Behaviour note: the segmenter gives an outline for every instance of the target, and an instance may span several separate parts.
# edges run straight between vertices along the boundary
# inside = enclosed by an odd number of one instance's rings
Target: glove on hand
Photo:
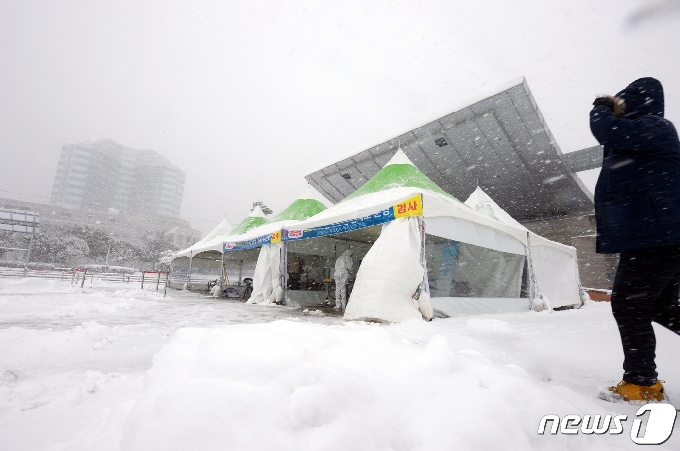
[[[593,103],[594,107],[601,106],[606,106],[612,110],[614,109],[614,102],[613,98],[609,97],[597,97]]]

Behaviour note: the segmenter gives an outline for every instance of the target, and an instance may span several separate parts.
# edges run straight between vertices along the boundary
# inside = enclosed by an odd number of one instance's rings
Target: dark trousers
[[[663,246],[652,248],[624,251],[621,255],[614,282],[611,300],[611,307],[620,332],[624,354],[624,381],[640,385],[653,385],[657,379],[655,356],[656,341],[652,323],[653,321],[680,335],[680,246]]]

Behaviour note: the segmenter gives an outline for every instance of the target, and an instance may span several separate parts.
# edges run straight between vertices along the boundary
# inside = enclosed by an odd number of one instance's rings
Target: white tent
[[[253,279],[253,291],[247,303],[252,304],[261,304],[265,305],[283,302],[284,268],[283,244],[279,236],[261,245],[260,253],[257,262]],[[327,200],[320,195],[314,188],[308,185],[304,192],[289,206],[273,218],[271,223],[252,231],[250,235],[256,240],[263,235],[270,235],[278,233],[284,228],[292,226],[326,209]]]
[[[469,201],[473,207],[462,203],[443,191],[416,168],[400,150],[388,164],[361,188],[338,204],[296,225],[284,226],[281,231],[282,242],[289,244],[298,241],[353,233],[358,230],[382,225],[382,230],[377,229],[375,242],[363,257],[345,315],[349,319],[371,319],[389,321],[400,321],[421,316],[413,297],[421,283],[431,297],[433,306],[442,314],[453,315],[488,312],[525,311],[531,308],[533,299],[548,297],[553,307],[580,304],[580,298],[575,249],[545,239],[529,231],[511,218],[488,198],[479,193]],[[478,203],[481,210],[488,207],[491,213],[477,210]]]
[[[235,227],[230,226],[225,219],[212,231],[204,238],[188,248],[173,254],[172,267],[173,276],[171,282],[185,284],[189,290],[194,286],[207,286],[207,282],[212,281],[218,278],[222,281],[229,278],[227,273],[231,271],[233,276],[238,276],[239,280],[243,274],[243,259],[227,262],[231,268],[226,268],[224,259],[220,264],[219,254],[221,250],[224,236],[240,234],[268,222],[265,215],[258,206]]]
[[[182,252],[190,251],[190,253],[196,250],[201,248],[205,243],[212,241],[215,237],[223,235],[227,235],[230,231],[234,229],[234,226],[229,223],[225,218],[212,230],[203,238],[193,245],[188,248]]]
[[[482,214],[503,224],[526,230],[528,238],[530,262],[532,266],[534,278],[533,282],[536,290],[548,303],[547,307],[557,308],[575,304],[580,302],[580,284],[576,248],[548,240],[530,231],[514,219],[494,202],[481,188],[477,188],[464,203]]]
[[[271,242],[271,235],[287,226],[291,226],[327,208],[325,199],[312,187],[308,186],[303,193],[288,206],[269,221],[258,206],[238,225],[228,233],[217,235],[210,239],[205,239],[189,248],[175,254],[174,258],[185,257],[192,259],[199,254],[206,255],[217,252],[223,253],[223,265],[230,262],[239,267],[230,281],[241,284],[243,276],[253,277],[253,292],[250,299],[251,303],[268,303],[272,293],[279,284],[280,274],[279,256],[281,251],[281,243]],[[243,267],[250,269],[243,273]],[[212,259],[213,265],[216,259]]]
[[[231,226],[225,219],[204,238],[193,245],[185,249],[174,254],[173,258],[182,257],[190,257],[199,253],[211,250],[221,250],[224,237],[231,235],[239,235],[244,233],[251,229],[267,223],[268,221],[260,206],[256,206],[251,213],[247,216],[235,227]]]

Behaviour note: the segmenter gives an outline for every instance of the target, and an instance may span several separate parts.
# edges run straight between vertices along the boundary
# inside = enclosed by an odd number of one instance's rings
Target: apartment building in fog
[[[65,209],[120,213],[126,216],[160,216],[179,217],[182,203],[185,178],[185,172],[175,166],[166,158],[152,150],[138,150],[126,148],[111,139],[87,141],[77,144],[64,144],[62,149],[51,197],[51,204]]]

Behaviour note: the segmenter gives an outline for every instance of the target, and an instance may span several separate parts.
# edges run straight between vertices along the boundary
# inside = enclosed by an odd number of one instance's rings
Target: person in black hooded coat
[[[597,253],[620,253],[620,260],[615,277],[611,301],[612,310],[620,332],[624,353],[624,373],[622,383],[608,390],[626,400],[663,400],[663,388],[657,377],[655,358],[656,341],[651,322],[656,322],[680,335],[680,187],[680,143],[677,132],[672,123],[664,118],[664,95],[661,83],[653,78],[640,78],[613,97],[598,97],[590,114],[591,132],[604,148],[604,160],[595,191],[595,204],[597,227]]]

